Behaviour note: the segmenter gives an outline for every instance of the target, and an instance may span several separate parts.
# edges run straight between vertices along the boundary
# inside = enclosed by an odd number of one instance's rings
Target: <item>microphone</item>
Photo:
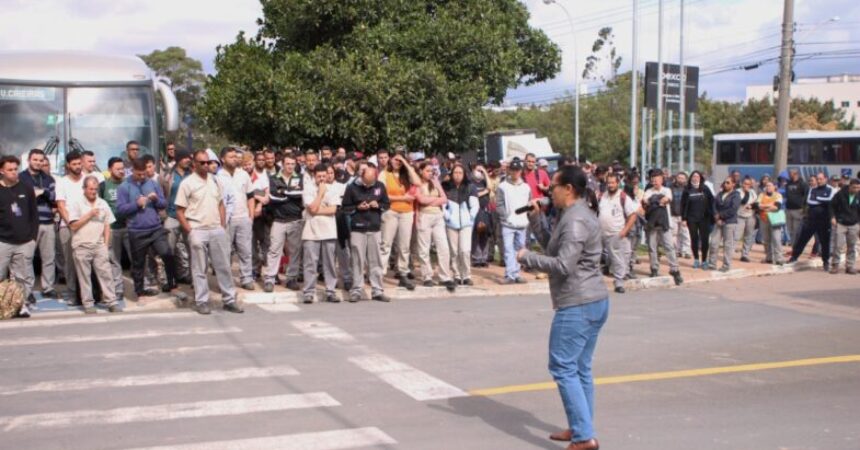
[[[527,205],[519,208],[515,210],[515,214],[520,214],[525,213],[530,211],[533,207],[532,202]],[[538,200],[539,207],[544,207],[549,206],[550,202],[549,198],[544,197]]]

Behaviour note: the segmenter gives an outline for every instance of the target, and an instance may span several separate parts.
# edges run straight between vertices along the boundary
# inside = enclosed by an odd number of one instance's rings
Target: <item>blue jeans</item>
[[[576,306],[567,307],[556,311],[553,320],[549,342],[549,370],[557,384],[568,421],[569,427],[573,432],[573,442],[586,441],[595,437],[593,426],[594,404],[594,390],[592,374],[592,359],[599,332],[608,317],[609,302],[608,298],[603,300]]]
[[[526,229],[518,229],[502,226],[502,235],[504,247],[505,277],[507,279],[515,280],[520,277],[520,265],[516,258],[517,252],[525,246],[526,234]]]

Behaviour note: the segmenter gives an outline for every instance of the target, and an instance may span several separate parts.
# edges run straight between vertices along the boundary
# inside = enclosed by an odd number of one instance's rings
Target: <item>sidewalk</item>
[[[549,290],[547,279],[538,279],[535,274],[523,272],[523,277],[528,283],[515,285],[500,285],[504,275],[504,268],[494,262],[488,268],[472,268],[473,286],[458,286],[456,292],[450,294],[443,286],[423,287],[420,280],[415,280],[416,288],[412,291],[397,287],[397,283],[390,273],[384,278],[386,293],[392,300],[417,299],[450,299],[482,296],[548,294]],[[821,270],[822,263],[820,258],[809,258],[809,251],[795,264],[782,267],[761,263],[764,258],[762,246],[756,244],[750,256],[752,262],[744,263],[735,258],[731,271],[724,273],[714,270],[707,271],[692,268],[693,259],[678,258],[685,285],[714,282],[729,279],[788,274],[808,270]],[[125,312],[136,312],[170,310],[188,307],[193,298],[191,287],[183,285],[180,290],[185,299],[166,294],[124,302]],[[661,258],[660,277],[649,278],[648,255],[639,255],[640,261],[635,267],[636,279],[625,281],[626,296],[637,290],[675,287],[673,280],[668,274],[668,267],[665,258]],[[264,304],[301,303],[300,292],[288,290],[281,284],[271,293],[262,293],[262,286],[258,283],[255,291],[245,291],[236,286],[240,301],[245,304]],[[35,317],[84,314],[80,308],[66,306],[64,302],[53,300],[42,300],[37,293],[38,309],[31,310]],[[214,305],[220,307],[220,298],[214,278],[210,277],[211,298]],[[613,286],[611,278],[605,277],[607,288],[612,292]],[[338,296],[345,301],[347,296],[345,291],[338,289]],[[131,280],[126,276],[126,291],[131,292]],[[366,287],[367,299],[370,288]],[[837,277],[827,273],[826,277]],[[321,295],[321,284],[317,288]],[[618,298],[622,295],[612,294]],[[57,290],[62,292],[64,287]]]

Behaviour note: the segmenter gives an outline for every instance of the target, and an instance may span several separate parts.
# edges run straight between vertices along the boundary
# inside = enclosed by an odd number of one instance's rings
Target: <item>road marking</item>
[[[345,343],[351,343],[356,342],[354,338],[343,330],[326,322],[312,321],[293,321],[292,325],[302,333],[314,338],[326,341]]]
[[[439,379],[408,365],[381,354],[371,354],[369,355],[349,358],[350,362],[375,375],[385,382],[416,400],[420,401],[435,400],[467,396],[467,393]]]
[[[194,317],[186,312],[179,312],[177,313],[136,313],[116,315],[108,315],[108,313],[102,313],[95,316],[81,316],[47,319],[39,319],[17,320],[0,322],[0,329],[17,328],[25,328],[52,327],[64,325],[97,324],[140,320],[149,319],[173,319]]]
[[[193,383],[200,382],[215,382],[246,379],[288,376],[294,376],[300,374],[294,368],[287,366],[265,367],[267,368],[253,367],[225,370],[169,373],[131,376],[117,378],[65,380],[40,382],[32,385],[9,388],[0,388],[0,395],[5,396],[36,392],[53,392],[85,390],[99,388],[114,388]]]
[[[238,333],[242,331],[239,327],[228,327],[222,329],[200,328],[194,328],[186,330],[170,331],[151,330],[142,332],[122,334],[115,334],[107,333],[92,335],[73,335],[47,338],[31,337],[26,337],[14,339],[8,339],[0,340],[0,347],[32,345],[53,344],[63,344],[96,341],[121,340],[140,339],[173,336],[206,335],[233,333]]]
[[[0,427],[5,431],[58,427],[117,424],[147,422],[234,415],[295,409],[340,406],[338,402],[326,393],[292,394],[284,395],[171,404],[137,407],[128,407],[104,410],[81,410],[12,416],[0,417]]]
[[[725,374],[760,371],[778,369],[844,363],[860,362],[860,355],[846,355],[840,356],[773,362],[683,370],[596,378],[595,385],[605,385],[697,377]],[[536,384],[514,385],[495,388],[472,390],[468,392],[474,396],[491,396],[512,393],[549,390],[558,388],[555,382],[545,382]]]
[[[237,440],[188,444],[142,448],[134,450],[238,450],[276,448],[282,450],[333,450],[364,447],[373,447],[397,444],[395,440],[379,429],[374,427],[348,429],[319,432],[314,432]]]
[[[207,351],[227,351],[236,350],[240,346],[232,345],[208,345],[153,349],[142,351],[118,352],[114,352],[94,354],[88,354],[87,357],[96,357],[106,359],[117,359],[133,357],[139,357],[162,356],[170,357],[181,356],[193,353]],[[250,343],[248,344],[242,344],[240,348],[262,348],[262,343]]]
[[[270,304],[260,303],[256,305],[265,311],[272,312],[297,312],[301,310],[297,305],[290,303],[278,303]]]

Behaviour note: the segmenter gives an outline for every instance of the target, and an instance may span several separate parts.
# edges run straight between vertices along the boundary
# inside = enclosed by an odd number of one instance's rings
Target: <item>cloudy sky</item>
[[[262,12],[258,0],[228,0],[217,2],[197,0],[1,0],[3,12],[0,28],[0,50],[55,49],[93,50],[124,54],[138,54],[173,45],[183,46],[211,72],[216,45],[231,42],[241,29],[252,35],[258,30],[255,22]],[[700,88],[714,98],[742,100],[746,84],[769,84],[777,69],[775,62],[752,71],[727,70],[736,65],[746,65],[778,56],[783,1],[779,0],[685,0],[685,63],[700,66],[702,73]],[[621,71],[630,70],[632,49],[631,0],[558,0],[571,13],[575,35],[559,5],[544,5],[543,0],[524,0],[532,14],[531,24],[544,30],[564,51],[564,69],[556,79],[543,84],[511,91],[507,100],[513,104],[549,101],[571,91],[573,82],[573,60],[575,53],[581,70],[597,32],[602,26],[613,26],[617,47],[623,59]],[[798,55],[860,49],[860,3],[855,0],[796,0],[795,20],[798,24]],[[643,61],[657,59],[657,0],[640,0],[639,69],[645,68]],[[798,77],[844,73],[860,73],[860,58],[831,55],[826,59],[817,58],[797,62],[796,71]],[[677,62],[679,54],[679,0],[664,0],[664,61]],[[585,85],[584,90],[595,90],[597,85]]]

